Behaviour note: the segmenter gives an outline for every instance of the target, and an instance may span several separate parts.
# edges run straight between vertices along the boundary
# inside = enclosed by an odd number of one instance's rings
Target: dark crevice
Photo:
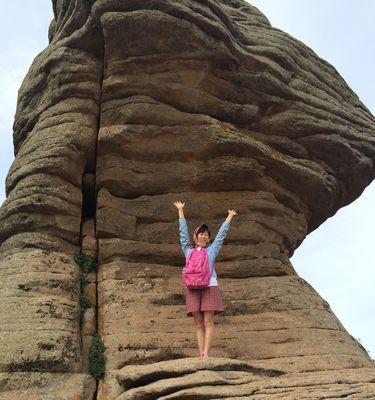
[[[96,215],[97,204],[96,185],[97,162],[98,148],[98,138],[100,126],[102,89],[103,87],[104,65],[104,61],[103,59],[101,74],[99,83],[100,85],[100,99],[98,107],[97,122],[95,130],[96,137],[95,140],[95,149],[89,149],[90,153],[86,155],[86,160],[94,160],[94,163],[87,162],[82,176],[81,185],[82,194],[81,215],[81,223],[80,227],[79,244],[82,253],[83,225],[86,220],[93,220],[94,224],[94,238],[97,238]],[[93,305],[96,309],[95,316],[95,331],[98,332],[98,290],[97,279],[95,279],[96,283],[95,297],[95,304]],[[98,395],[99,379],[96,378],[96,388],[91,400],[96,400]],[[97,239],[96,243],[95,255],[94,261],[97,262],[99,249]],[[91,155],[91,150],[95,154]],[[82,342],[82,334],[81,336],[81,344]],[[81,352],[83,350],[81,345]],[[103,44],[103,50],[104,48],[104,42]]]
[[[103,88],[104,72],[105,64],[104,62],[105,58],[104,41],[103,44],[103,59],[101,76],[100,89],[100,96],[98,114],[97,125],[96,130],[95,153],[95,158],[94,156],[95,164],[95,172],[89,171],[93,176],[91,190],[87,196],[87,199],[90,205],[87,210],[87,214],[92,215],[94,222],[94,231],[96,242],[96,257],[95,261],[98,262],[99,258],[99,250],[100,250],[98,242],[96,213],[97,205],[97,193],[98,193],[96,176],[97,176],[98,143],[99,137],[99,132],[101,124],[102,102]],[[97,277],[98,275],[99,265],[96,274],[95,284],[96,286],[95,291],[96,299],[95,304],[96,308],[95,317],[95,331],[99,334],[98,309],[98,281]],[[99,381],[100,380],[96,379],[96,389],[93,395],[93,400],[97,400],[99,385]]]
[[[82,219],[95,219],[96,213],[96,204],[95,187],[96,173],[86,173],[83,175],[82,188],[82,197],[83,195],[82,204]]]

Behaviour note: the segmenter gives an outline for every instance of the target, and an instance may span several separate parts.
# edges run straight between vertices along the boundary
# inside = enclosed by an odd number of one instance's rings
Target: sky
[[[375,181],[367,187],[359,198],[340,210],[306,238],[291,259],[298,274],[312,285],[317,292],[329,303],[331,308],[349,333],[360,342],[375,359],[375,267],[373,254],[375,217]],[[319,56],[332,64],[371,112],[375,115],[375,76],[373,72],[375,61],[375,28],[373,22],[375,11],[375,0],[255,0],[250,2],[266,15],[272,25],[290,34],[312,48]],[[5,179],[13,158],[12,127],[16,105],[18,89],[34,57],[48,45],[48,26],[53,16],[50,0],[0,0],[0,116],[0,204],[5,200]]]

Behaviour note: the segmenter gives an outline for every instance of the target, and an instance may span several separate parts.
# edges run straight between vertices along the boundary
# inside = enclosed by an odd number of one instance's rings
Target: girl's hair
[[[206,232],[207,231],[210,239],[211,235],[211,234],[209,230],[207,225],[205,224],[203,224],[195,228],[194,232],[197,236],[200,233]],[[194,248],[195,246],[196,248],[196,243],[194,241],[194,237],[192,241],[190,241],[189,246]]]

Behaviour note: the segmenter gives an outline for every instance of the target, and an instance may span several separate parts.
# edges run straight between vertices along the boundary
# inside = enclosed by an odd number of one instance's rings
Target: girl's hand
[[[228,209],[228,217],[226,218],[231,219],[232,219],[233,216],[238,215],[236,211],[234,210]]]
[[[183,208],[185,205],[185,203],[181,203],[180,201],[177,201],[173,203],[176,207],[178,209],[183,209]]]

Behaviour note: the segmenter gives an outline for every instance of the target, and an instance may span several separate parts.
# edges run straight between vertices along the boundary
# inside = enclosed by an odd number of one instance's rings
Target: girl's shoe
[[[200,355],[201,360],[207,360],[208,359],[208,355],[206,353],[202,352]]]

